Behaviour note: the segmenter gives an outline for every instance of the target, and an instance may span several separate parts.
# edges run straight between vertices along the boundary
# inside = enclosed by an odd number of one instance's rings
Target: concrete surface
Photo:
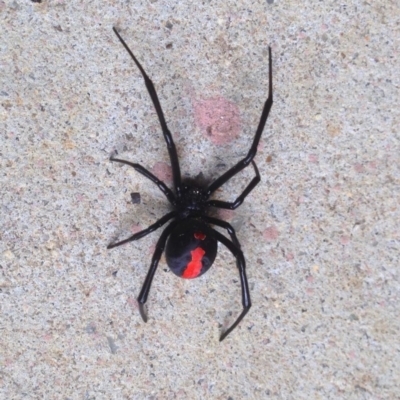
[[[309,2],[285,1],[170,2],[162,0],[134,1],[0,1],[1,204],[0,279],[0,399],[400,399],[399,284],[400,197],[399,94],[400,9],[396,1]],[[245,254],[253,307],[239,327],[222,343],[217,342],[221,331],[241,310],[238,276],[232,256],[222,248],[212,269],[199,280],[180,280],[169,272],[163,257],[150,294],[148,324],[141,322],[136,302],[160,231],[134,243],[107,252],[107,244],[151,224],[168,210],[167,201],[156,187],[129,168],[110,163],[107,158],[115,149],[126,159],[142,163],[170,183],[168,152],[142,78],[111,29],[116,25],[154,81],[181,160],[182,172],[194,178],[201,170],[205,180],[215,178],[244,156],[250,144],[267,94],[268,76],[267,45],[272,45],[275,100],[256,158],[263,180],[238,210],[219,214],[235,226]],[[216,194],[218,198],[234,200],[254,174],[250,168]],[[140,192],[141,204],[131,204],[130,192]]]

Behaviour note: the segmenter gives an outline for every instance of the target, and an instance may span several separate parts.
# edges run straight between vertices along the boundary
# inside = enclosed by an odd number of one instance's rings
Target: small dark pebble
[[[141,198],[140,193],[136,192],[132,193],[131,194],[131,200],[133,204],[140,204],[141,200]]]

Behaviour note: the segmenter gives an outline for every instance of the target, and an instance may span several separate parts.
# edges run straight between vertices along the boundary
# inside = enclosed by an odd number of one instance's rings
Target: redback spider
[[[241,284],[243,310],[234,323],[220,335],[220,342],[240,323],[251,307],[251,302],[246,272],[245,259],[233,227],[227,222],[207,215],[207,210],[211,207],[234,210],[241,205],[244,200],[260,181],[260,175],[254,159],[261,136],[273,102],[272,87],[272,61],[271,50],[269,46],[269,83],[268,94],[254,139],[248,154],[240,161],[206,187],[196,184],[182,182],[179,162],[174,142],[165,120],[164,115],[156,91],[152,82],[117,30],[113,27],[114,32],[133,60],[141,73],[157,114],[167,146],[171,163],[174,191],[144,167],[139,164],[116,158],[112,155],[110,160],[131,166],[136,170],[158,186],[173,207],[173,211],[169,212],[149,227],[122,241],[108,245],[109,249],[140,239],[172,220],[159,237],[146,278],[138,298],[139,309],[143,320],[147,323],[147,315],[144,306],[147,300],[152,282],[162,253],[165,249],[167,263],[172,272],[180,277],[188,279],[197,278],[206,272],[214,262],[217,252],[217,242],[221,243],[235,256]],[[230,202],[210,199],[210,195],[251,163],[256,175],[234,202]],[[230,240],[210,226],[213,225],[225,229],[230,236]]]

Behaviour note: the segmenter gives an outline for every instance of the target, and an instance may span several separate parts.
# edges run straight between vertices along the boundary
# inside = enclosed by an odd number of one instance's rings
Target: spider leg
[[[127,45],[118,32],[114,26],[113,30],[122,44],[125,48],[133,60],[140,71],[143,77],[147,89],[152,101],[158,117],[163,133],[167,146],[171,162],[174,183],[175,189],[179,198],[181,187],[181,176],[178,156],[177,155],[176,149],[171,133],[168,128],[165,119],[157,94],[153,83],[147,75],[142,66],[133,54]]]
[[[234,202],[229,202],[217,200],[210,200],[206,202],[207,206],[209,206],[233,210],[240,206],[249,193],[250,193],[261,180],[260,174],[256,165],[254,161],[251,161],[255,171],[256,175],[248,185],[242,193]]]
[[[240,161],[234,166],[210,184],[205,193],[209,196],[216,190],[224,184],[235,175],[247,166],[248,166],[255,156],[257,152],[257,148],[271,108],[273,103],[272,76],[272,60],[271,49],[269,46],[269,82],[268,97],[265,103],[256,133],[254,137],[253,142],[249,151],[245,158]]]
[[[216,230],[211,228],[212,229],[216,239],[228,248],[235,257],[237,262],[237,266],[239,270],[239,274],[240,278],[242,293],[242,300],[243,310],[236,320],[227,330],[222,333],[220,337],[220,341],[224,340],[228,334],[232,332],[245,316],[249,310],[251,306],[250,293],[245,269],[246,269],[244,256],[242,252],[239,247]]]
[[[234,228],[228,222],[215,218],[207,216],[203,216],[202,219],[207,222],[211,224],[216,225],[225,229],[228,233],[229,234],[234,245],[240,249],[240,244],[237,238]]]
[[[168,225],[162,233],[156,245],[156,248],[153,255],[150,267],[140,293],[138,297],[139,309],[142,318],[144,322],[147,322],[147,314],[144,306],[147,301],[153,278],[163,251],[164,251],[165,245],[168,238],[174,228],[179,221],[174,221]]]
[[[241,247],[240,243],[239,242],[234,229],[231,224],[223,220],[207,216],[203,216],[202,219],[207,222],[209,223],[220,227],[226,229],[226,230],[230,236],[233,243],[236,247],[240,249]],[[237,259],[237,266],[239,270],[239,264]]]
[[[153,224],[151,225],[147,228],[134,234],[130,237],[126,239],[116,243],[109,244],[106,249],[111,249],[129,242],[138,240],[156,230],[166,223],[167,221],[176,216],[176,213],[177,212],[173,211],[165,215]]]
[[[176,200],[175,196],[171,190],[165,185],[165,183],[158,179],[158,178],[145,168],[139,164],[130,162],[125,160],[115,158],[111,156],[109,161],[113,161],[128,165],[132,167],[138,172],[140,173],[150,180],[155,183],[164,194],[172,205],[176,205]]]

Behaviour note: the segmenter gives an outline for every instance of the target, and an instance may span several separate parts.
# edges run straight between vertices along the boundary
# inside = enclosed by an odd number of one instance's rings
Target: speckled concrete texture
[[[9,1],[0,1],[0,205],[0,399],[400,399],[400,285],[399,281],[400,215],[400,103],[399,99],[400,11],[397,1],[306,2],[269,0],[178,2],[159,0],[135,1]],[[160,231],[129,245],[107,251],[106,245],[148,226],[168,211],[168,203],[156,186],[127,166],[110,163],[108,157],[116,149],[121,157],[142,164],[171,184],[170,162],[157,118],[140,74],[111,29],[117,27],[155,83],[168,124],[175,138],[184,177],[216,178],[247,153],[268,91],[268,44],[272,47],[274,75],[274,103],[256,158],[263,180],[237,211],[218,213],[235,227],[246,257],[253,307],[238,328],[221,344],[218,335],[241,310],[240,284],[233,256],[221,246],[212,270],[197,280],[179,280],[168,269],[163,256],[148,300],[149,322],[142,323],[136,302]],[[234,200],[254,175],[250,167],[215,194],[219,199]],[[140,193],[141,204],[132,204],[130,193]]]

